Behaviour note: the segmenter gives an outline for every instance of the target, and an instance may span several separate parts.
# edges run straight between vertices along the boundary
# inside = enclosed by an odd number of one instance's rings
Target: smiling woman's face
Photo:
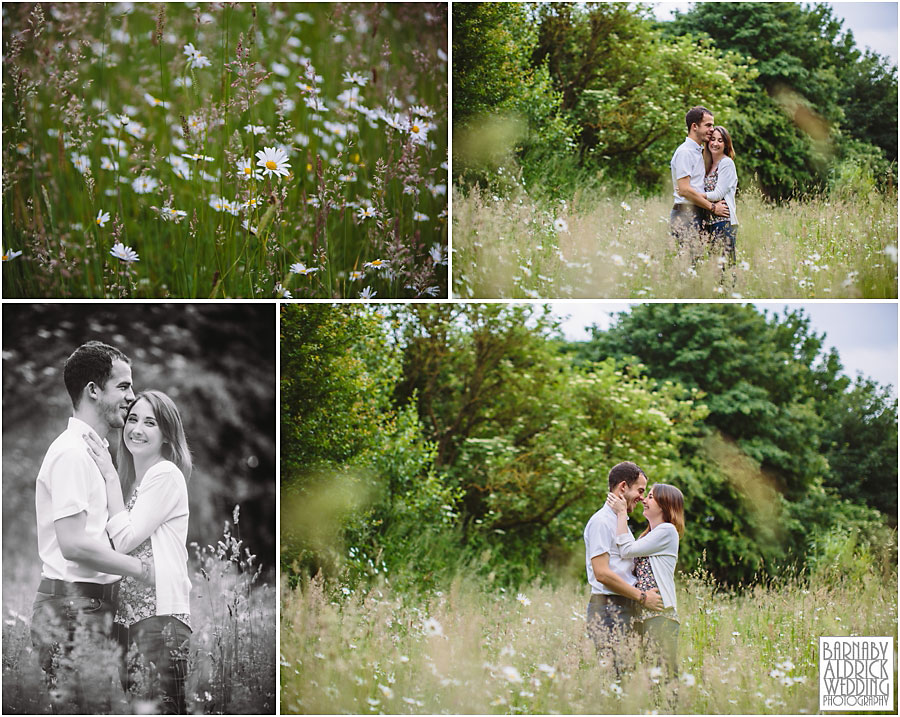
[[[133,456],[150,456],[161,455],[161,448],[163,444],[163,435],[149,401],[140,398],[131,408],[126,418],[123,433],[125,446]]]
[[[725,141],[720,131],[714,130],[708,142],[708,147],[711,153],[715,155],[722,154],[724,151]]]

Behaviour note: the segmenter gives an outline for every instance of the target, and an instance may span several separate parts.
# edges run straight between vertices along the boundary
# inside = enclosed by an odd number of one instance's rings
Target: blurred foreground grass
[[[818,637],[824,635],[897,635],[896,573],[890,581],[870,572],[860,581],[819,578],[804,582],[791,580],[727,593],[702,573],[680,581],[678,600],[681,619],[678,678],[668,685],[632,645],[626,652],[629,667],[619,680],[611,666],[599,660],[585,630],[586,586],[572,582],[558,587],[536,584],[514,591],[480,589],[467,579],[457,579],[445,590],[423,595],[395,591],[384,579],[371,588],[350,588],[313,579],[292,591],[282,579],[281,709],[284,713],[523,714],[641,714],[674,712],[692,714],[814,714],[818,708]]]

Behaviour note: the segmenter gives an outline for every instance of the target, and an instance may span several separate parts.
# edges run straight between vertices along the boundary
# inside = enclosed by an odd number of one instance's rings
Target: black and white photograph
[[[72,303],[3,305],[2,515],[3,714],[273,714],[276,705],[275,522],[276,489],[275,310],[271,304]]]

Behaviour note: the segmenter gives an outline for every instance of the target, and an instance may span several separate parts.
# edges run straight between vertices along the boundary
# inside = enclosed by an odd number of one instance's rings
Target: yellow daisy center
[[[272,160],[268,160],[265,164],[266,168],[271,170],[275,170],[277,168],[277,164],[273,161]]]
[[[419,126],[414,124],[412,127],[412,132],[417,133],[420,131],[420,127]]]
[[[97,218],[99,219],[96,219],[96,222],[99,226],[101,223],[101,219]]]
[[[249,174],[248,175],[252,173],[252,168],[250,167],[245,167],[244,170],[245,174]]]

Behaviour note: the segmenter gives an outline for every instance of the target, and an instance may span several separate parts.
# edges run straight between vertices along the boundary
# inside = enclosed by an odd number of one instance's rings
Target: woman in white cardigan
[[[680,539],[684,530],[683,495],[678,489],[668,484],[659,483],[654,485],[643,500],[645,517],[650,525],[636,540],[627,527],[626,502],[611,493],[607,500],[617,516],[617,542],[622,558],[634,558],[635,587],[644,591],[657,588],[663,601],[662,611],[642,610],[638,630],[660,663],[665,665],[671,678],[675,673],[679,625],[674,578]]]
[[[736,235],[738,222],[736,208],[735,197],[738,181],[734,159],[735,155],[730,135],[723,126],[715,126],[703,152],[706,171],[704,183],[707,199],[714,202],[724,199],[729,210],[729,217],[724,218],[711,215],[705,228],[705,232],[712,247],[719,246],[723,249],[729,265],[733,267],[736,262]]]
[[[109,518],[107,532],[116,550],[152,561],[155,573],[155,584],[149,585],[128,578],[121,580],[114,627],[125,658],[123,681],[126,690],[139,691],[142,698],[156,700],[164,714],[186,714],[185,688],[190,640],[190,581],[188,577],[186,544],[189,518],[187,483],[192,465],[180,415],[170,398],[160,391],[146,391],[139,394],[131,405],[120,437],[117,472],[106,448],[93,439],[86,442],[103,474],[107,491]]]

